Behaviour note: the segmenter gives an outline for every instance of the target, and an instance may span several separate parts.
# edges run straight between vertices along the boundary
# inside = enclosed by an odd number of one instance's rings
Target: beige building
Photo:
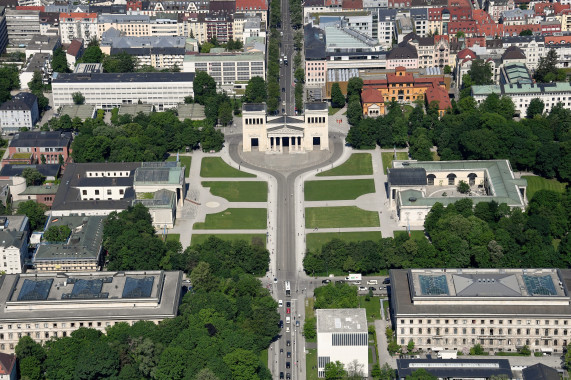
[[[59,24],[61,40],[63,44],[70,44],[75,39],[83,39],[87,41],[97,37],[98,25],[97,13],[60,13]]]
[[[568,288],[571,283],[571,271],[554,269],[411,269],[411,270],[390,270],[391,294],[391,317],[399,345],[406,345],[412,340],[417,348],[427,351],[438,351],[449,350],[466,352],[478,343],[487,351],[496,352],[500,351],[514,352],[526,345],[534,352],[561,353],[571,341],[571,306]]]
[[[328,150],[328,110],[327,103],[306,103],[304,115],[298,116],[267,116],[267,109],[265,104],[244,104],[242,108],[243,142],[243,152],[257,151],[269,153],[302,153],[316,149],[323,150]]]
[[[45,273],[21,275],[3,275],[0,288],[0,352],[13,353],[16,345],[21,337],[28,336],[40,343],[45,343],[51,339],[69,336],[72,332],[82,327],[91,328],[104,332],[106,328],[122,322],[132,324],[140,320],[150,321],[157,323],[168,318],[174,318],[177,314],[180,300],[182,283],[182,272],[147,271],[143,272],[120,272],[60,273]]]

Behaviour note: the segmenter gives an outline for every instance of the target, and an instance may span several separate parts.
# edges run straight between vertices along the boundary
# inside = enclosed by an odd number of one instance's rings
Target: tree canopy
[[[267,88],[265,80],[262,77],[256,76],[250,79],[246,87],[245,93],[245,97],[244,101],[247,103],[261,103],[267,101]]]
[[[22,171],[22,177],[26,179],[26,186],[28,186],[41,185],[44,181],[46,177],[41,174],[37,169],[29,168],[27,168]]]
[[[22,202],[18,205],[17,214],[24,215],[28,217],[30,225],[31,230],[34,231],[39,230],[43,228],[48,217],[44,214],[48,207],[43,204],[38,203],[32,200]]]
[[[557,68],[558,57],[556,51],[551,48],[545,57],[540,57],[538,66],[534,74],[534,78],[537,82],[542,83],[548,83],[558,81],[565,81],[566,75],[565,70]]]

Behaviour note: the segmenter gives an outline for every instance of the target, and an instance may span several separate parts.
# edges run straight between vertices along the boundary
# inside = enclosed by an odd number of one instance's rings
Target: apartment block
[[[28,10],[6,9],[5,13],[8,38],[8,44],[13,47],[26,47],[33,35],[40,34],[40,11],[32,10]]]
[[[87,41],[91,40],[93,38],[97,37],[98,29],[98,24],[97,13],[61,13],[59,22],[60,32],[62,43],[67,44],[71,43],[75,39],[83,39]]]

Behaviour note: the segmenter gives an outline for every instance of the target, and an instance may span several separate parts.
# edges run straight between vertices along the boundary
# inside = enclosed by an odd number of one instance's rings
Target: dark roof
[[[110,48],[110,54],[113,55],[118,54],[123,52],[132,55],[148,55],[152,54],[157,55],[185,55],[185,47],[134,47],[132,48]]]
[[[525,59],[526,57],[522,49],[516,46],[509,46],[502,55],[502,59],[504,60],[509,59]]]
[[[7,8],[14,8],[19,5],[18,0],[0,0],[0,6],[3,6]]]
[[[31,93],[27,93],[21,92],[13,97],[12,99],[5,102],[0,106],[0,110],[32,110],[35,104],[37,105],[37,97]]]
[[[559,374],[557,370],[541,363],[536,364],[526,368],[522,370],[523,380],[559,380],[560,378]]]
[[[84,181],[87,171],[129,171],[131,174],[129,178],[132,184],[135,169],[141,166],[141,162],[131,162],[129,163],[85,163],[81,164],[71,163],[67,165],[52,206],[52,210],[69,210],[102,209],[106,210],[115,209],[125,209],[130,206],[135,197],[135,193],[132,186],[125,191],[124,198],[120,200],[81,200],[77,186]],[[97,180],[102,178],[91,177],[86,179],[92,179]],[[121,177],[117,178],[118,181]]]
[[[421,37],[416,34],[416,33],[412,32],[408,34],[403,38],[403,42],[416,41],[419,43],[419,46],[433,46],[435,41],[434,42],[434,37]]]
[[[307,0],[304,2],[304,6],[306,7],[323,6],[324,6],[324,0]]]
[[[313,102],[311,103],[305,103],[305,109],[308,110],[327,110],[328,108],[328,107],[327,103],[323,102]]]
[[[402,42],[388,52],[387,56],[387,60],[394,59],[411,59],[418,58],[418,56],[416,48],[410,44],[406,42]]]
[[[247,111],[251,112],[256,111],[265,111],[266,109],[266,105],[262,103],[244,103],[242,107],[243,111]]]
[[[423,368],[438,378],[488,378],[494,375],[506,375],[510,380],[513,376],[509,360],[505,359],[462,359],[397,359],[397,370],[399,378],[404,378],[410,375],[419,368]],[[498,367],[480,367],[481,364],[492,364],[498,364]],[[409,366],[414,362],[414,367]],[[426,368],[421,365],[426,363]],[[469,364],[475,364],[471,368]]]
[[[425,7],[429,8],[440,7],[446,7],[448,4],[448,0],[412,0],[411,5],[411,7]]]
[[[310,24],[304,25],[304,44],[305,60],[321,60],[326,58],[326,37],[325,33],[321,29],[314,27]]]
[[[9,375],[12,371],[16,363],[16,358],[14,354],[12,354],[0,353],[0,375]]]
[[[21,176],[22,172],[26,169],[35,169],[39,171],[43,176],[48,177],[57,177],[60,169],[60,165],[56,164],[36,164],[38,165],[30,164],[5,164],[0,171],[0,177],[4,177]]]
[[[231,14],[235,13],[236,9],[236,2],[234,1],[222,0],[217,0],[213,1],[210,1],[209,6],[209,11],[215,13],[231,13]]]
[[[89,12],[92,13],[97,13],[102,14],[100,13],[111,14],[126,14],[126,4],[114,4],[110,5],[89,5]]]
[[[58,12],[40,12],[40,16],[39,14],[41,24],[42,23],[46,23],[53,24],[58,22],[60,13]]]
[[[10,143],[10,147],[64,147],[68,146],[72,138],[71,132],[43,131],[38,132],[20,132],[15,135]]]
[[[404,186],[423,185],[427,185],[426,170],[423,168],[389,168],[388,171],[388,179],[389,185],[396,186]]]
[[[93,82],[105,83],[108,82],[193,82],[195,75],[194,73],[184,73],[180,72],[176,73],[160,72],[153,72],[151,73],[54,73],[53,83],[60,83]]]
[[[77,58],[83,46],[83,40],[81,39],[74,39],[69,46],[66,53],[72,56]]]

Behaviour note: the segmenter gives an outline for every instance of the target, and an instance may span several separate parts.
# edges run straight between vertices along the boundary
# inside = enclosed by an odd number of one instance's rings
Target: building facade
[[[37,97],[30,93],[26,93],[22,92],[14,96],[12,99],[5,102],[0,106],[0,125],[3,132],[10,133],[14,133],[20,131],[20,129],[25,128],[31,129],[39,121],[39,111]]]
[[[33,35],[40,34],[40,26],[39,17],[40,11],[32,10],[26,10],[6,9],[6,23],[8,38],[8,44],[12,47],[18,47],[22,48],[27,46]]]
[[[71,43],[75,39],[83,39],[88,41],[97,36],[98,30],[98,22],[96,13],[60,13],[59,25],[60,27],[60,34],[62,43],[67,44]]]
[[[34,132],[27,131],[15,134],[8,148],[8,158],[13,158],[16,153],[30,153],[31,163],[40,163],[42,160],[42,154],[45,158],[47,164],[59,164],[61,160],[67,163],[71,153],[70,150],[72,136],[70,132],[59,132],[55,131],[49,132],[48,131]],[[62,159],[58,158],[61,154]]]

